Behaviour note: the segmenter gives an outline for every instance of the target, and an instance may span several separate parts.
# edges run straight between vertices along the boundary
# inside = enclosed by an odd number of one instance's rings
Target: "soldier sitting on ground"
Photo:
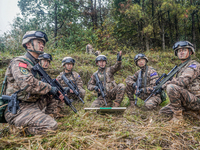
[[[180,66],[175,78],[174,78],[170,81],[166,82],[162,87],[162,88],[167,90],[166,91],[170,100],[170,104],[169,104],[161,109],[160,112],[162,114],[173,115],[173,117],[171,121],[170,120],[171,123],[180,124],[183,122],[183,112],[192,111],[197,111],[197,113],[200,109],[200,91],[199,87],[200,83],[200,65],[197,61],[193,60],[191,60],[191,55],[195,53],[194,46],[190,42],[186,41],[180,41],[176,43],[175,43],[173,47],[174,52],[175,54],[181,62],[182,69]]]
[[[130,101],[131,107],[134,107],[135,103],[134,95],[135,93],[140,99],[144,100],[150,95],[152,91],[154,86],[156,86],[156,81],[159,77],[157,71],[152,67],[147,65],[148,59],[144,54],[138,54],[134,57],[134,61],[137,66],[140,67],[140,71],[139,69],[133,76],[128,76],[126,79],[126,84],[127,84],[126,88],[126,92],[128,97]],[[161,102],[161,99],[159,94],[155,95],[150,98],[146,103],[145,101],[145,108],[147,108],[149,110],[156,108]],[[142,81],[141,82],[141,86],[139,89],[139,93],[136,94],[136,90],[137,86],[136,83],[139,77],[139,75],[141,72],[141,77]]]
[[[36,75],[32,74],[31,69],[32,71],[33,66],[38,63],[38,56],[43,53],[44,48],[45,44],[48,40],[47,36],[44,32],[38,31],[28,31],[23,37],[22,43],[23,47],[28,51],[24,56],[20,56],[12,59],[6,71],[5,76],[7,77],[6,84],[7,85],[5,89],[7,95],[11,95],[17,91],[22,90],[18,93],[17,98],[19,101],[19,108],[16,114],[13,114],[6,109],[5,114],[5,118],[8,123],[17,127],[23,127],[27,134],[45,134],[49,131],[57,130],[57,122],[48,114],[54,113],[54,107],[57,102],[53,99],[49,99],[47,106],[46,114],[42,112],[42,106],[39,107],[41,99],[41,95],[46,95],[50,92],[53,96],[58,92],[56,87],[53,87],[49,84],[41,81],[37,74]],[[59,99],[63,100],[64,96],[60,94]]]
[[[104,55],[100,55],[96,57],[95,61],[99,68],[98,69],[91,77],[90,81],[88,83],[88,90],[92,91],[94,90],[98,92],[99,94],[98,98],[93,102],[91,107],[100,107],[105,106],[105,102],[104,99],[100,93],[99,87],[96,84],[95,74],[97,73],[99,79],[102,83],[104,90],[106,96],[105,99],[107,103],[107,107],[111,107],[111,106],[115,107],[119,107],[123,99],[125,91],[125,87],[124,84],[121,83],[117,85],[114,79],[114,74],[121,69],[122,51],[120,51],[117,56],[117,61],[114,65],[110,67],[106,67],[107,59],[108,58]],[[115,100],[114,101],[114,102],[111,101]]]
[[[68,96],[68,98],[73,100],[74,101],[78,101],[79,99],[74,93],[72,89],[69,88],[62,78],[63,73],[67,79],[72,81],[75,86],[77,91],[80,93],[80,97],[84,100],[85,94],[85,90],[83,88],[83,84],[82,80],[80,76],[77,72],[73,71],[73,68],[75,64],[75,60],[71,57],[65,57],[64,59],[63,57],[62,64],[63,68],[64,66],[64,71],[59,74],[61,75],[58,75],[56,79],[57,79],[57,80],[65,90],[67,92]],[[60,112],[62,108],[63,110],[64,105],[63,103],[59,101],[58,108],[57,107],[58,111],[59,112]]]

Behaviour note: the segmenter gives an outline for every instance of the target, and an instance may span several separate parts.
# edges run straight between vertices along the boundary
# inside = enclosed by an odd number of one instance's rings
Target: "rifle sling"
[[[148,66],[146,65],[145,75],[144,84],[144,93],[146,93],[146,86],[147,78]]]

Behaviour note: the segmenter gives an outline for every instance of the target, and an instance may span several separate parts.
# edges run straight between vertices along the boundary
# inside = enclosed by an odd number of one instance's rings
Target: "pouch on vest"
[[[160,99],[161,97],[162,102],[166,101],[166,99],[167,97],[165,92],[164,91],[163,89],[160,94]]]

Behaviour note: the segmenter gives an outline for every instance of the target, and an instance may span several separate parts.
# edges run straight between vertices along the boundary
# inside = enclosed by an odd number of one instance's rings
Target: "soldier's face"
[[[73,63],[66,63],[65,65],[65,69],[69,71],[71,71],[73,68]]]
[[[41,66],[45,69],[48,69],[50,64],[50,61],[46,59],[44,59],[39,62]]]
[[[140,67],[142,67],[146,65],[146,60],[142,58],[143,59],[140,59],[137,61],[137,65]]]
[[[101,68],[105,68],[106,64],[106,61],[105,60],[101,60],[97,62],[97,65]]]
[[[43,53],[45,45],[43,40],[38,39],[34,39],[33,41],[34,49],[31,42],[28,42],[26,45],[28,50],[29,49],[34,50],[35,49],[37,51],[42,51]]]
[[[190,54],[190,52],[188,48],[182,48],[177,50],[177,55],[180,60],[184,60],[188,58]]]

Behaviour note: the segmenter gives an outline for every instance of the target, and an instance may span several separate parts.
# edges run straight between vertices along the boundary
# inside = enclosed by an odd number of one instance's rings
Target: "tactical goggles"
[[[178,41],[180,42],[176,42],[173,46],[173,50],[174,50],[180,46],[182,47],[187,46],[192,46],[193,48],[193,44],[190,43],[186,41]]]
[[[63,59],[62,63],[73,63],[74,65],[75,61],[73,58],[69,58],[64,60]]]
[[[145,55],[143,54],[138,54],[134,57],[134,61],[135,61],[140,57],[145,57]]]
[[[52,58],[51,54],[43,54],[38,56],[40,57],[38,58],[43,57],[45,59],[50,59],[52,62]]]
[[[104,56],[100,56],[96,58],[96,61],[100,61],[101,60],[106,61],[108,59]]]
[[[33,36],[37,38],[43,38],[47,41],[45,42],[48,42],[48,38],[46,34],[44,32],[40,31],[36,31],[34,34],[30,34],[23,37],[23,39],[27,38],[28,37],[33,37]]]

